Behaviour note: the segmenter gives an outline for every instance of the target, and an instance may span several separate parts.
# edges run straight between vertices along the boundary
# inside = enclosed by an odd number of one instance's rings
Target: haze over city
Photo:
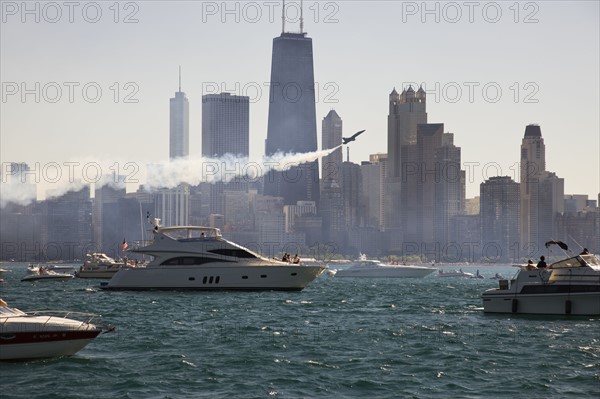
[[[564,194],[586,194],[595,199],[600,190],[599,145],[599,7],[597,2],[449,2],[304,2],[304,29],[313,40],[318,143],[321,133],[319,122],[333,107],[344,121],[344,137],[364,128],[368,132],[349,148],[352,162],[367,160],[370,154],[387,151],[388,96],[391,90],[421,85],[427,91],[429,122],[444,123],[446,132],[454,133],[455,144],[461,147],[463,168],[467,171],[466,197],[477,196],[480,182],[491,176],[506,175],[518,180],[519,147],[526,124],[540,124],[546,146],[547,167],[565,180]],[[201,96],[226,91],[250,97],[250,159],[260,158],[264,153],[267,125],[271,40],[281,32],[281,5],[277,2],[179,2],[79,3],[71,8],[60,3],[2,2],[1,48],[2,116],[0,123],[1,162],[58,163],[96,159],[112,162],[146,164],[168,159],[169,99],[178,88],[178,66],[182,66],[182,88],[190,102],[190,157],[201,157]],[[297,3],[289,2],[287,30],[298,31]]]

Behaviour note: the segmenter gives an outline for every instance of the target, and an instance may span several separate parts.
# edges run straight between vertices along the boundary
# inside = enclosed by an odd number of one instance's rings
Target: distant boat
[[[380,261],[367,259],[365,255],[361,255],[359,259],[352,264],[349,268],[336,271],[335,276],[338,277],[350,277],[373,278],[421,278],[433,273],[437,269],[426,266],[403,265],[387,264]]]
[[[484,275],[483,277],[479,272],[479,270],[477,270],[475,275],[470,278],[480,279],[484,279]]]
[[[88,258],[75,274],[79,278],[94,278],[109,279],[118,271],[122,268],[127,267],[126,263],[117,261],[103,253],[92,253],[87,255]]]
[[[459,277],[476,278],[476,276],[472,273],[465,272],[461,269],[457,270],[455,270],[447,271],[439,270],[438,275],[438,277]]]
[[[59,273],[49,270],[43,267],[38,268],[38,273],[30,274],[21,279],[22,282],[31,281],[29,282],[42,280],[49,281],[53,280],[56,281],[65,281],[75,278],[72,274],[63,273]]]

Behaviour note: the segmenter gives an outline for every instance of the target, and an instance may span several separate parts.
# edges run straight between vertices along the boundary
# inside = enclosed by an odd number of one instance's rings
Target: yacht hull
[[[572,293],[568,295],[563,293],[531,294],[524,295],[518,294],[501,294],[492,292],[482,294],[484,313],[538,314],[553,315],[600,315],[600,292],[584,293]]]
[[[287,266],[283,265],[263,266],[220,266],[191,267],[181,267],[171,266],[123,269],[116,273],[108,283],[103,284],[100,288],[107,290],[280,290],[299,291],[321,274],[326,269],[321,266]]]
[[[0,360],[34,359],[39,358],[46,358],[62,356],[71,356],[89,344],[101,331],[48,331],[46,332],[38,332],[4,333],[0,335]]]
[[[109,271],[79,271],[75,274],[77,278],[98,279],[111,279],[118,270],[113,270]]]

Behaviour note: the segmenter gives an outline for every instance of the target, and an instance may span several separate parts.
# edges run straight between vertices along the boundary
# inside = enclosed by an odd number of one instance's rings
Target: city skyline
[[[332,107],[343,116],[348,132],[367,128],[370,139],[352,147],[353,160],[367,160],[370,154],[386,152],[386,103],[389,90],[424,84],[433,122],[444,122],[447,132],[455,133],[456,145],[462,147],[462,159],[467,175],[467,197],[477,196],[485,171],[489,177],[506,175],[518,178],[518,152],[523,126],[536,122],[542,126],[547,145],[548,168],[565,180],[565,194],[586,194],[595,199],[600,190],[598,157],[584,157],[576,164],[561,163],[565,153],[577,153],[582,145],[595,151],[598,146],[598,35],[598,3],[539,2],[536,9],[521,9],[517,20],[516,10],[502,4],[502,19],[496,22],[475,12],[471,24],[464,9],[461,22],[451,22],[445,3],[439,3],[439,21],[432,15],[406,8],[420,3],[404,2],[400,4],[375,2],[305,3],[305,29],[315,41],[315,79],[318,83],[317,118],[322,119]],[[154,3],[138,3],[137,24],[114,23],[110,9],[104,9],[104,19],[95,25],[81,19],[53,24],[43,19],[22,23],[20,18],[3,13],[1,63],[3,90],[0,155],[3,162],[49,163],[104,157],[112,161],[147,163],[168,157],[168,113],[163,102],[173,91],[176,66],[182,64],[186,71],[186,92],[190,101],[190,156],[200,156],[200,97],[211,90],[236,92],[236,86],[262,89],[260,98],[251,93],[251,154],[258,157],[264,150],[268,101],[268,67],[271,38],[280,30],[280,18],[250,23],[241,10],[239,22],[206,12],[201,5]],[[84,100],[80,89],[92,81],[101,87],[104,96],[96,103]],[[418,33],[417,40],[403,42],[403,51],[396,52],[390,33],[401,34]],[[177,22],[179,41],[169,34],[160,39],[151,31],[161,26],[167,29]],[[504,95],[496,103],[482,97],[482,86],[492,90],[499,85]],[[22,87],[35,92],[35,82],[40,82],[39,102],[35,102],[36,93],[11,95],[11,90]],[[209,31],[214,33],[215,40],[198,42],[181,38],[198,36]],[[150,49],[166,57],[148,64]],[[76,82],[73,102],[68,101],[68,82]],[[54,102],[56,85],[63,88],[61,100]],[[241,35],[252,37],[243,47],[235,37]],[[450,65],[433,61],[457,55]],[[453,90],[460,87],[463,95],[454,102]],[[206,22],[186,25],[194,16]],[[136,10],[121,10],[120,19]],[[39,68],[38,58],[46,60],[44,69]],[[419,62],[402,62],[418,56]],[[32,142],[43,144],[34,148],[26,144]],[[484,39],[492,34],[503,39]],[[236,68],[242,58],[244,68]],[[90,85],[89,97],[96,85]]]

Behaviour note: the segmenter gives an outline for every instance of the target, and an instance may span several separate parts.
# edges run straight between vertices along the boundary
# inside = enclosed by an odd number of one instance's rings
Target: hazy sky
[[[479,185],[486,176],[508,175],[516,178],[520,147],[526,124],[540,123],[546,146],[547,169],[564,178],[566,194],[588,194],[594,200],[600,191],[599,60],[599,3],[595,1],[478,2],[304,1],[305,30],[313,40],[315,77],[318,83],[317,128],[320,140],[322,118],[334,107],[343,120],[345,136],[366,128],[367,132],[351,146],[351,161],[360,162],[375,152],[387,152],[388,94],[411,82],[422,83],[428,92],[428,122],[445,124],[445,131],[455,133],[455,144],[462,148],[462,161],[468,165],[467,197],[478,195]],[[199,156],[201,152],[201,95],[224,91],[250,96],[250,157],[262,156],[266,137],[272,40],[281,33],[281,3],[266,1],[247,2],[155,1],[40,2],[2,1],[0,68],[2,87],[0,134],[1,162],[20,161],[43,165],[93,159],[144,164],[168,158],[169,100],[177,89],[179,64],[183,70],[182,88],[190,100],[190,155]],[[287,19],[296,20],[296,6],[291,3]],[[298,31],[298,23],[288,22],[288,31]]]

